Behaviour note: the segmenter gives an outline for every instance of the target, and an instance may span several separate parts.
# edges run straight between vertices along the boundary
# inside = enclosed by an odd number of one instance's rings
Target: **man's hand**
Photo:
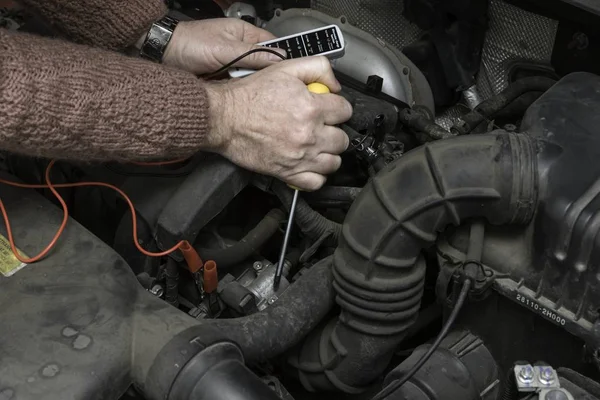
[[[335,78],[329,61],[323,57],[309,57],[279,63],[240,80],[219,83],[207,84],[210,104],[211,128],[208,140],[209,147],[242,167],[264,174],[274,176],[290,184],[305,190],[318,190],[325,182],[325,176],[337,170],[341,164],[340,154],[348,147],[349,141],[347,135],[335,126],[348,120],[352,114],[352,106],[343,98],[335,94],[311,94],[306,85],[313,82],[325,84],[333,93],[341,91],[341,87]]]
[[[241,55],[252,49],[258,48],[257,43],[276,38],[271,33],[239,19],[225,18],[196,21],[183,21],[178,24],[163,57],[163,63],[183,69],[196,74],[212,73]],[[241,60],[236,66],[254,69],[261,69],[281,60],[281,58],[267,52],[257,52]],[[285,56],[285,51],[281,50],[281,54]]]

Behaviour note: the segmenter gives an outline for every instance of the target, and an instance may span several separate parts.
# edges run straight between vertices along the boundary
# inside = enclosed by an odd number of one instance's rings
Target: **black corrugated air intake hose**
[[[524,135],[504,133],[463,137],[430,143],[410,152],[378,174],[364,189],[354,203],[344,223],[339,247],[334,256],[334,285],[341,314],[322,329],[308,337],[293,360],[303,384],[308,390],[339,390],[351,393],[360,391],[382,374],[396,348],[417,316],[423,291],[425,266],[421,251],[435,243],[438,234],[451,224],[457,226],[469,218],[485,218],[491,225],[524,224],[531,220],[537,205],[538,183],[536,154],[532,139]]]

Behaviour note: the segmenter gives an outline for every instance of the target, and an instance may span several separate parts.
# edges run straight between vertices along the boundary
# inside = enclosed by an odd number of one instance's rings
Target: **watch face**
[[[140,54],[144,57],[157,62],[161,62],[166,48],[171,38],[178,21],[177,19],[166,16],[163,19],[153,24],[141,49]]]

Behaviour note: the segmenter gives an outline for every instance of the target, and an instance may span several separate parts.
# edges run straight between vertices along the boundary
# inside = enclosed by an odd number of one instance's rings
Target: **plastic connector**
[[[216,291],[218,284],[218,276],[217,265],[215,261],[209,260],[204,264],[203,277],[203,286],[205,293],[210,294]]]
[[[202,268],[204,264],[198,253],[188,241],[183,241],[179,248],[183,254],[185,260],[187,264],[189,271],[193,274],[199,272]]]

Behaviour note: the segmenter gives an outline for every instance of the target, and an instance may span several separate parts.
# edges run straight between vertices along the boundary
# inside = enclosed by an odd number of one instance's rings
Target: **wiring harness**
[[[48,165],[45,172],[45,184],[27,184],[1,179],[0,183],[20,188],[43,189],[49,189],[61,205],[63,212],[63,219],[58,229],[53,238],[47,246],[36,255],[32,257],[25,257],[20,254],[15,243],[8,215],[4,204],[0,198],[0,208],[6,228],[9,244],[14,255],[20,262],[29,264],[37,262],[45,258],[55,246],[66,227],[68,221],[69,213],[66,203],[56,188],[68,188],[89,186],[104,187],[116,191],[126,202],[131,212],[133,229],[132,235],[133,241],[137,249],[143,254],[150,257],[161,257],[166,256],[176,251],[181,251],[191,272],[197,272],[202,268],[203,263],[199,255],[193,247],[188,241],[182,240],[170,249],[160,252],[151,252],[143,248],[139,243],[137,229],[137,220],[135,208],[130,198],[119,188],[113,185],[102,182],[82,182],[58,184],[53,184],[50,178],[50,174],[55,162],[53,159]],[[160,163],[153,163],[153,165],[163,165]]]

